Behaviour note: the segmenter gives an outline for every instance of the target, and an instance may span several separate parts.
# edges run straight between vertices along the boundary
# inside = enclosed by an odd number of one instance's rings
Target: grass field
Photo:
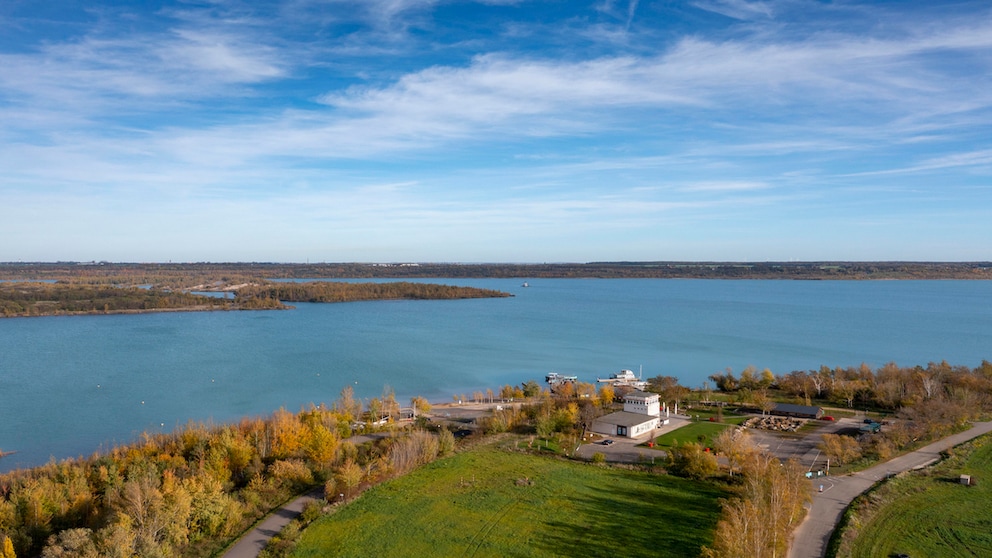
[[[894,479],[869,495],[869,502],[875,503],[869,520],[860,529],[849,551],[843,550],[836,555],[860,558],[886,558],[903,553],[913,557],[965,557],[992,556],[992,438],[987,436],[955,450],[955,456],[928,471]],[[960,474],[969,474],[978,480],[976,486],[965,486],[958,483]]]
[[[731,415],[724,415],[723,422],[710,422],[702,415],[700,421],[692,423],[657,437],[654,441],[656,447],[661,448],[672,447],[676,442],[680,444],[688,442],[699,443],[706,447],[713,447],[713,438],[729,426],[741,424],[747,417]]]
[[[304,532],[293,557],[343,556],[474,556],[481,557],[602,556],[697,556],[702,545],[709,543],[719,514],[718,498],[728,496],[720,488],[663,475],[617,468],[606,468],[485,446],[435,462],[406,476],[374,488],[340,511],[317,521]]]

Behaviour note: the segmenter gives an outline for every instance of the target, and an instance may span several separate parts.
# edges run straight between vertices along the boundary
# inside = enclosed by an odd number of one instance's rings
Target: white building
[[[649,433],[663,424],[667,423],[667,419],[661,418],[661,408],[658,395],[641,391],[633,391],[624,397],[624,410],[601,417],[595,420],[590,430],[600,434],[633,438]]]
[[[641,391],[633,391],[624,396],[624,411],[627,412],[658,417],[661,413],[659,398],[658,394]]]

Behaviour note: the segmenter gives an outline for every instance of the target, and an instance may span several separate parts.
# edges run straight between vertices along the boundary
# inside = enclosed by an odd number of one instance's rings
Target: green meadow
[[[304,531],[293,557],[437,556],[518,557],[564,556],[698,556],[701,546],[710,542],[719,514],[718,499],[728,494],[717,486],[638,470],[606,467],[484,446],[433,463],[404,476],[373,488],[339,511],[317,521]]]
[[[929,470],[894,479],[855,502],[855,507],[863,509],[856,518],[848,518],[848,524],[860,525],[852,544],[849,540],[836,555],[858,558],[884,558],[904,554],[914,557],[961,557],[992,556],[992,474],[992,438],[988,436],[954,449],[955,456]],[[969,474],[977,481],[973,487],[959,484],[960,474]]]
[[[681,444],[689,442],[698,443],[706,447],[712,447],[714,438],[727,427],[739,425],[748,417],[728,414],[723,417],[723,422],[711,422],[707,420],[712,413],[701,415],[700,420],[692,422],[684,426],[655,438],[654,442],[656,447],[663,448],[673,447],[676,443]]]

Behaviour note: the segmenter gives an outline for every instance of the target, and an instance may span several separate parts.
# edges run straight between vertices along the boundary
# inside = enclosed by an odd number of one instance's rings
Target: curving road
[[[787,558],[824,558],[829,540],[842,515],[853,499],[887,476],[922,467],[940,459],[940,452],[992,431],[992,422],[974,423],[972,428],[964,432],[950,436],[917,450],[859,472],[839,477],[822,477],[813,480],[815,490],[813,503],[805,520],[793,534],[793,540]]]

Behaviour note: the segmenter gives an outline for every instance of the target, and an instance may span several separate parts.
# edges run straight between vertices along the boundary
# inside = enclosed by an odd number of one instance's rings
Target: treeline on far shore
[[[321,282],[285,284],[246,285],[239,288],[234,296],[216,297],[158,288],[120,287],[63,283],[9,282],[0,284],[0,317],[13,317],[55,315],[128,313],[166,311],[239,310],[290,309],[282,302],[343,302],[365,300],[403,299],[424,300],[504,297],[510,294],[486,289],[406,282],[382,284],[363,283]]]
[[[839,280],[908,279],[992,279],[992,262],[860,262],[838,261],[774,262],[725,262],[633,261],[626,262],[551,263],[547,264],[487,263],[466,264],[452,263],[269,263],[261,262],[229,263],[210,263],[18,262],[0,262],[0,280],[47,280],[80,282],[94,284],[137,285],[146,284],[175,289],[193,289],[204,286],[235,285],[268,279],[361,278],[405,279],[410,278],[662,278]]]

